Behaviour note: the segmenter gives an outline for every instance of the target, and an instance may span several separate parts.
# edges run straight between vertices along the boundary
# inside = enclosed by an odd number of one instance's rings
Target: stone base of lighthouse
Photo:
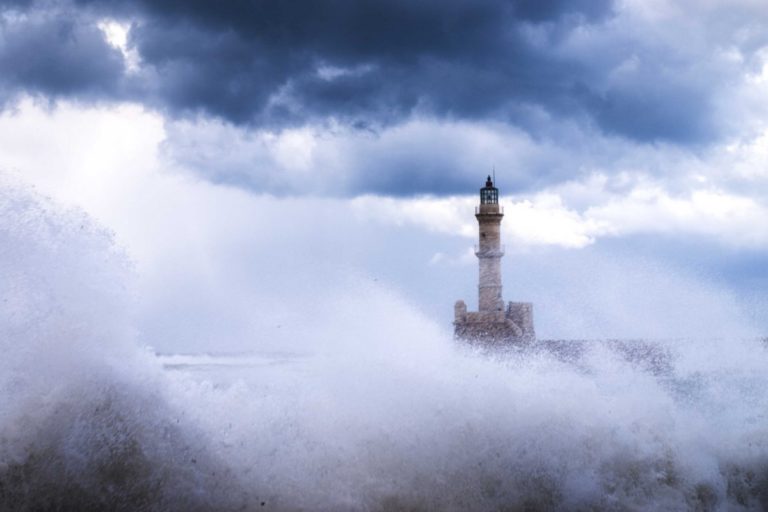
[[[505,310],[495,311],[468,312],[465,302],[460,300],[455,303],[454,337],[473,344],[485,346],[504,346],[527,343],[535,340],[535,334],[533,325],[533,303],[521,302],[509,302]]]

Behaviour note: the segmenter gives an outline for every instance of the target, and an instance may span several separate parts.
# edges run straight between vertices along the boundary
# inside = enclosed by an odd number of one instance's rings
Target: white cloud
[[[476,228],[473,215],[474,201],[466,197],[452,197],[444,198],[422,197],[403,199],[366,195],[353,199],[351,203],[354,213],[362,220],[399,226],[414,225],[433,232],[456,235],[470,238],[476,236]]]
[[[597,220],[589,218],[565,206],[561,197],[556,194],[547,192],[537,194],[530,200],[506,203],[504,230],[515,240],[517,246],[544,245],[555,245],[568,248],[581,248],[593,243],[599,235],[606,233],[610,229],[605,224]]]
[[[62,103],[50,110],[30,100],[23,100],[14,112],[4,112],[0,117],[0,170],[16,172],[59,201],[84,207],[104,222],[116,206],[128,201],[141,201],[141,195],[147,191],[134,189],[139,180],[159,169],[157,150],[164,133],[162,119],[138,106],[127,104],[106,108],[93,108],[83,109],[71,104]]]
[[[57,200],[81,207],[111,230],[137,263],[144,305],[142,327],[158,346],[168,339],[202,347],[218,334],[228,339],[216,340],[222,347],[230,339],[257,343],[252,332],[268,332],[267,340],[286,341],[279,326],[313,310],[315,301],[351,275],[373,274],[422,301],[425,308],[450,316],[450,300],[471,295],[476,279],[472,249],[477,232],[474,210],[476,189],[468,196],[396,198],[366,195],[351,199],[298,196],[281,198],[193,179],[160,151],[169,129],[161,117],[131,105],[85,109],[65,103],[50,111],[30,101],[22,103],[17,112],[0,114],[0,169],[11,169]],[[501,188],[505,212],[504,226],[509,297],[527,301],[531,293],[540,304],[555,304],[564,281],[580,282],[571,275],[547,281],[548,263],[533,276],[518,274],[513,281],[511,268],[530,266],[540,252],[553,256],[587,254],[579,250],[604,237],[630,237],[639,233],[705,237],[723,245],[768,248],[768,240],[760,228],[768,223],[761,199],[716,185],[720,178],[706,165],[695,170],[712,177],[711,182],[673,191],[668,182],[637,170],[608,175],[598,172],[531,193],[515,195]],[[306,132],[289,132],[280,150],[279,138],[258,141],[267,160],[254,159],[252,166],[272,164],[271,150],[290,152],[291,143],[301,147]],[[297,155],[295,175],[314,170],[304,162],[327,148],[320,142]],[[555,262],[564,274],[570,272],[565,263]],[[591,263],[572,271],[578,274]],[[549,322],[562,321],[549,314]],[[230,132],[212,131],[220,137]],[[439,302],[447,297],[448,307]]]
[[[502,225],[505,236],[509,241],[506,245],[507,250],[523,250],[526,246],[549,245],[572,248],[579,248],[594,243],[596,236],[607,230],[595,220],[585,218],[577,212],[566,208],[559,196],[551,193],[540,193],[532,198],[518,201],[502,200],[505,216]],[[364,196],[353,200],[354,209],[361,218],[396,225],[413,225],[435,232],[458,235],[468,238],[477,238],[477,226],[474,217],[474,207],[478,200],[469,197],[432,198],[428,197],[401,199]]]
[[[632,189],[628,197],[613,199],[602,205],[589,208],[585,214],[587,218],[596,220],[609,228],[607,233],[617,237],[641,233],[650,234],[677,234],[681,236],[702,235],[713,238],[729,245],[755,247],[768,247],[768,232],[758,226],[768,226],[768,209],[751,198],[728,193],[715,189],[698,189],[680,197],[674,197],[659,187],[647,188]]]
[[[128,36],[131,26],[127,23],[121,22],[114,20],[106,19],[101,21],[97,24],[98,28],[103,32],[106,40],[109,44],[120,51],[125,59],[126,67],[128,72],[137,72],[141,64],[141,60],[138,51],[128,44]]]
[[[0,115],[0,168],[21,170],[27,178],[61,200],[82,205],[108,225],[120,225],[134,233],[132,243],[142,247],[141,234],[126,218],[133,211],[139,216],[150,200],[161,210],[184,200],[182,195],[173,194],[172,187],[183,187],[187,193],[208,194],[203,184],[185,184],[184,161],[166,160],[169,128],[175,144],[184,139],[188,144],[175,146],[175,152],[197,152],[196,162],[213,166],[222,155],[221,167],[244,165],[247,159],[255,174],[262,172],[289,187],[328,187],[349,179],[350,166],[369,151],[385,153],[407,139],[418,139],[437,127],[423,122],[401,127],[378,138],[346,133],[320,133],[317,128],[292,129],[278,133],[248,132],[207,120],[197,127],[188,122],[166,124],[161,117],[132,105],[83,109],[64,103],[51,112],[27,100],[13,113]],[[670,159],[672,180],[653,176],[640,169],[612,173],[598,172],[518,197],[501,189],[506,215],[503,225],[509,250],[521,250],[528,246],[584,247],[605,236],[615,237],[655,233],[706,236],[734,246],[767,247],[768,236],[754,226],[768,225],[768,215],[758,188],[751,189],[752,195],[726,188],[733,175],[719,169],[730,159],[738,176],[764,183],[768,135],[764,135],[711,152],[710,162],[674,154]],[[365,195],[349,200],[349,207],[359,221],[420,228],[438,234],[475,238],[476,230],[473,209],[477,198],[465,196],[399,198]],[[442,134],[459,144],[463,134],[470,140],[488,138],[484,145],[469,144],[483,149],[502,145],[504,132],[494,132],[492,127],[474,127],[462,124],[442,127]],[[369,148],[348,156],[362,140]],[[217,144],[228,146],[231,151],[216,151]],[[679,188],[687,176],[688,188]]]
[[[768,226],[768,209],[755,199],[713,188],[697,188],[677,196],[664,189],[662,183],[644,179],[622,186],[617,192],[609,188],[617,184],[604,176],[597,175],[578,183],[533,194],[524,199],[502,198],[505,214],[502,227],[505,234],[507,250],[517,251],[536,246],[555,246],[578,249],[592,244],[601,237],[618,237],[642,234],[676,234],[682,237],[705,236],[725,245],[768,248],[768,233],[756,226]],[[472,209],[478,200],[468,197],[433,198],[429,197],[398,199],[364,195],[352,201],[355,211],[363,219],[400,226],[411,225],[434,232],[459,235],[469,239],[478,236]],[[569,194],[574,194],[579,202],[584,194],[583,187],[590,188],[590,205],[581,211],[567,206]],[[630,179],[620,176],[618,182]]]
[[[609,227],[595,219],[587,218],[564,205],[561,197],[553,193],[546,192],[533,195],[531,199],[511,200],[502,198],[501,202],[505,213],[502,228],[508,241],[506,245],[508,251],[524,250],[527,246],[551,245],[569,248],[581,248],[594,242],[596,237],[609,231]],[[434,232],[457,235],[472,239],[477,237],[477,227],[474,215],[474,209],[477,199],[470,197],[456,197],[442,198],[424,197],[400,199],[375,196],[362,196],[351,201],[359,218],[398,226],[411,225]]]

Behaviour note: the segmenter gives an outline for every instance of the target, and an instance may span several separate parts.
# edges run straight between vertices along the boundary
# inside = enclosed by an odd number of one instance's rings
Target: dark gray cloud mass
[[[137,101],[175,120],[217,119],[245,134],[306,126],[325,134],[372,135],[376,143],[341,146],[347,167],[330,157],[320,162],[330,168],[311,176],[345,176],[344,185],[332,184],[332,193],[402,195],[459,193],[477,187],[477,166],[516,167],[506,172],[508,191],[531,190],[574,179],[597,168],[609,174],[620,158],[614,147],[674,147],[695,153],[748,128],[748,123],[724,110],[746,111],[735,99],[747,73],[760,72],[768,34],[764,12],[746,5],[710,4],[694,15],[686,12],[687,0],[671,0],[664,16],[649,15],[641,4],[596,0],[226,0],[0,0],[0,106],[11,104],[23,93],[50,100]],[[266,158],[259,167],[252,159],[229,159],[227,141],[199,136],[208,145],[197,150],[186,130],[167,137],[166,151],[182,167],[206,179],[271,193],[331,193],[325,183],[297,184],[285,175],[294,169]],[[448,134],[418,133],[413,139],[388,141],[384,133],[423,120],[439,125],[484,126],[507,139],[488,150],[487,134],[466,142]],[[128,55],[109,44],[99,24],[114,19],[128,27]],[[665,172],[643,162],[632,166],[657,175]],[[513,132],[533,149],[525,149],[507,138]],[[257,158],[244,143],[236,145],[237,151]]]
[[[374,128],[418,115],[463,119],[489,119],[516,124],[534,132],[537,127],[524,115],[532,105],[554,116],[586,122],[605,132],[641,141],[701,142],[717,135],[708,104],[712,90],[695,81],[666,78],[659,71],[667,64],[662,53],[648,56],[642,82],[605,86],[606,76],[622,60],[639,49],[629,46],[622,53],[608,48],[602,55],[562,53],[558,46],[572,31],[611,22],[615,7],[610,0],[427,0],[418,2],[399,0],[244,1],[211,2],[200,0],[157,1],[77,0],[73,2],[3,2],[3,11],[25,12],[25,16],[4,18],[0,51],[1,81],[7,95],[24,90],[55,98],[61,96],[87,98],[108,95],[142,101],[173,115],[204,114],[247,125],[280,126],[330,118],[361,128]],[[129,40],[142,62],[138,72],[127,75],[120,53],[106,44],[94,23],[105,16],[132,23]]]
[[[52,98],[78,96],[91,98],[114,97],[119,94],[124,70],[123,56],[120,51],[110,46],[104,39],[102,31],[94,24],[82,21],[75,16],[51,16],[44,14],[30,17],[21,22],[11,22],[4,20],[0,24],[0,99],[7,101],[15,92],[20,90]]]
[[[416,112],[466,118],[509,117],[520,102],[535,102],[558,109],[572,107],[568,92],[579,75],[579,67],[534,47],[521,35],[520,28],[529,23],[551,23],[551,33],[568,29],[564,26],[596,21],[610,14],[608,2],[549,3],[482,1],[378,1],[344,2],[330,0],[318,2],[228,2],[223,5],[206,2],[172,2],[137,4],[145,19],[132,33],[132,42],[153,74],[146,84],[152,96],[175,111],[200,111],[241,123],[280,123],[332,116],[362,127],[397,121]]]

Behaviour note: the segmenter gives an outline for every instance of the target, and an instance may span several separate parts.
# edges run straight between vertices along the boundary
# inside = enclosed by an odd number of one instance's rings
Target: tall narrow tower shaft
[[[500,227],[503,216],[503,212],[498,202],[498,190],[489,176],[484,187],[480,189],[480,204],[476,209],[475,215],[479,225],[479,243],[476,249],[475,253],[479,260],[478,311],[483,312],[496,312],[504,310],[504,302],[502,296],[501,259],[505,251],[501,243],[501,236]]]

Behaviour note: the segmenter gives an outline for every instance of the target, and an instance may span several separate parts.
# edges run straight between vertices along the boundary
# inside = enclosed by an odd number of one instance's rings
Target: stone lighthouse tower
[[[503,311],[504,307],[502,296],[501,268],[500,263],[504,252],[501,242],[500,229],[503,213],[498,202],[498,191],[489,175],[484,188],[480,189],[480,204],[476,209],[475,215],[479,224],[479,243],[476,247],[475,253],[479,260],[479,291],[478,308],[480,312]]]
[[[532,316],[532,303],[509,302],[506,306],[502,297],[501,259],[504,254],[504,248],[501,243],[501,222],[504,214],[499,202],[499,193],[489,175],[484,186],[480,191],[480,204],[474,209],[479,227],[479,240],[475,252],[479,261],[478,312],[468,312],[466,304],[461,300],[457,301],[455,307],[455,337],[474,343],[479,343],[487,345],[504,345],[531,341],[535,339]]]

